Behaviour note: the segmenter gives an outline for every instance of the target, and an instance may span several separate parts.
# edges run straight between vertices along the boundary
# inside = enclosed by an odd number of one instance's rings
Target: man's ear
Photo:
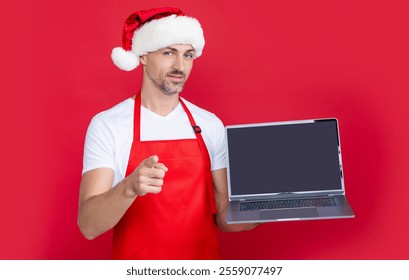
[[[146,64],[146,55],[141,55],[143,56],[139,56],[139,58],[140,64],[141,64],[145,66]]]

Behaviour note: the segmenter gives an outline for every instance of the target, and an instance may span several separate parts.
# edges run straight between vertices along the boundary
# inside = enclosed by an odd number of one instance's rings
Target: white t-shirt
[[[92,120],[87,131],[84,148],[83,169],[82,173],[98,168],[110,168],[114,170],[114,176],[113,187],[124,179],[129,158],[130,151],[133,140],[134,100],[130,98],[109,109],[96,115]],[[187,116],[181,104],[179,104],[171,113],[164,117],[157,114],[141,106],[141,141],[158,140],[192,139],[196,138]],[[211,169],[215,170],[227,167],[226,158],[226,140],[224,126],[220,119],[213,114],[183,99],[183,100],[193,116],[197,125],[201,128],[204,141],[208,150],[211,161]]]

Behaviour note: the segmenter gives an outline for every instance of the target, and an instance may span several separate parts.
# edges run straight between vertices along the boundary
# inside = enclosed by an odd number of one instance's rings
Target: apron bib
[[[199,128],[195,123],[191,113],[181,99],[179,99],[196,134],[196,139],[167,140],[159,141],[140,141],[140,116],[141,98],[139,93],[135,98],[134,123],[134,136],[127,168],[126,176],[133,172],[141,161],[153,155],[158,155],[160,161],[168,167],[168,171],[165,176],[162,191],[158,194],[149,194],[137,198],[114,228],[112,259],[220,259],[219,250],[213,214],[216,212],[209,156]]]

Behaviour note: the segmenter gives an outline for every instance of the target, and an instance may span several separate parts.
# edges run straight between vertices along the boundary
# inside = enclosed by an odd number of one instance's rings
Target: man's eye
[[[165,52],[164,51],[164,55],[169,56],[173,55],[173,53],[169,51]]]
[[[189,54],[185,54],[185,57],[191,59],[193,58],[193,54],[191,53],[187,53]]]

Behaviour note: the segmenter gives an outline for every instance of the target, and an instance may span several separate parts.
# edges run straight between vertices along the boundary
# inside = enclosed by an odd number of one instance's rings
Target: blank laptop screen
[[[227,128],[229,163],[229,177],[231,188],[231,195],[248,195],[293,192],[334,190],[342,190],[339,150],[339,143],[336,119],[332,120],[321,120],[311,123],[289,124]]]

